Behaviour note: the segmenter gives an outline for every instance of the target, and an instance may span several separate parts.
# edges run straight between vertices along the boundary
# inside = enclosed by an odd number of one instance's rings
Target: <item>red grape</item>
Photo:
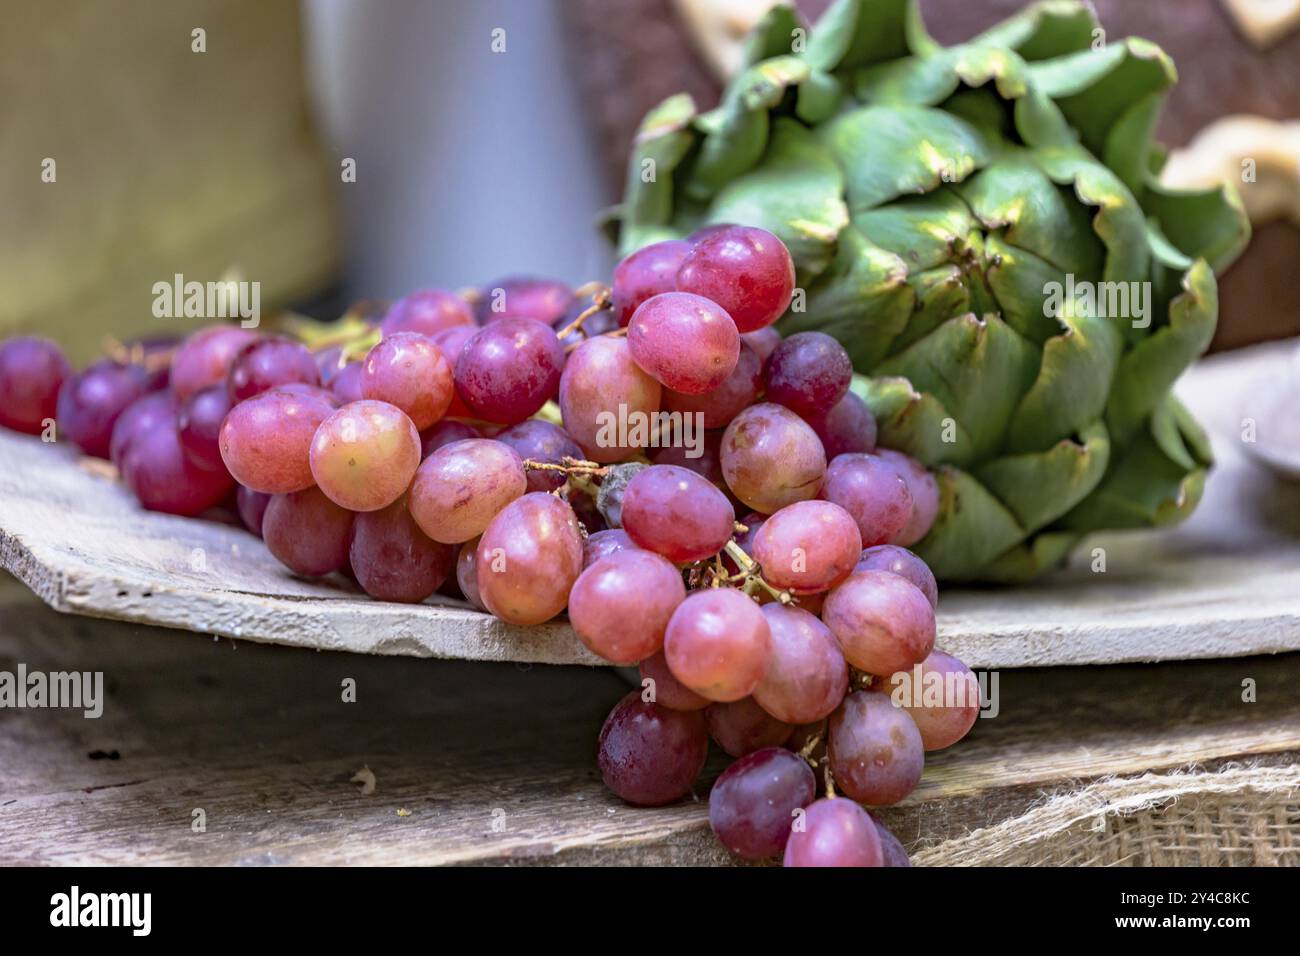
[[[829,593],[823,606],[822,619],[839,641],[846,660],[856,668],[878,675],[891,674],[924,660],[933,648],[935,637],[934,611],[923,593],[900,576],[885,571],[854,571],[848,578]]]
[[[513,424],[523,421],[535,413],[550,399],[556,395],[565,361],[563,350],[552,328],[534,320],[525,318],[502,318],[480,329],[464,346],[455,363],[455,383],[458,392],[475,417],[500,424]]]
[[[700,414],[704,429],[722,429],[739,413],[754,402],[762,389],[762,364],[757,355],[749,346],[741,343],[737,362],[731,374],[717,387],[699,394],[686,394],[665,388],[662,404],[666,411],[687,414]]]
[[[321,423],[311,444],[310,461],[312,474],[321,490],[336,503],[352,511],[374,511],[393,503],[406,491],[420,463],[420,438],[414,424],[399,408],[383,402],[366,400],[345,405]]]
[[[604,557],[626,550],[637,550],[637,546],[622,528],[599,531],[586,537],[583,546],[583,564],[584,570],[588,568]]]
[[[879,545],[864,550],[853,570],[866,570],[885,571],[901,576],[922,591],[932,606],[937,608],[938,598],[938,588],[936,580],[928,565],[912,552],[897,545]]]
[[[682,263],[677,275],[677,289],[702,296],[717,303],[731,315],[739,331],[751,332],[772,324],[784,313],[791,301],[795,283],[795,270],[792,257],[780,239],[763,229],[744,226],[732,226],[702,235]]]
[[[794,731],[794,727],[770,715],[750,696],[737,701],[710,704],[705,712],[706,723],[711,737],[731,757],[741,757],[763,748],[780,746],[788,740]]]
[[[913,501],[907,485],[896,468],[877,455],[861,454],[846,454],[833,459],[827,468],[824,484],[821,491],[822,497],[840,506],[852,516],[859,529],[864,548],[890,542],[904,529],[912,515]]]
[[[628,803],[644,806],[658,806],[670,803],[689,793],[705,762],[708,742],[703,717],[697,712],[675,711],[643,700],[637,690],[624,697],[611,711],[600,732],[598,743],[598,766],[606,786]]]
[[[272,496],[261,492],[254,491],[242,485],[238,485],[236,491],[236,504],[239,515],[246,528],[255,535],[261,537],[265,513]]]
[[[237,354],[248,345],[258,340],[258,334],[252,330],[230,325],[213,325],[199,330],[187,338],[173,355],[170,368],[170,384],[178,399],[183,402],[199,391],[214,384],[226,382],[230,368]]]
[[[881,449],[878,453],[886,462],[894,466],[907,485],[913,502],[911,515],[905,527],[893,537],[891,542],[908,548],[920,541],[928,534],[936,519],[940,505],[938,484],[933,474],[915,459],[894,450]]]
[[[582,541],[576,517],[566,502],[549,493],[532,492],[512,501],[496,515],[483,533],[477,549],[476,571],[480,597],[489,611],[508,623],[526,625],[542,623],[558,614],[565,606],[570,590],[582,570]]]
[[[497,514],[508,504],[526,493],[527,481],[522,460],[508,445],[489,439],[471,439],[451,443],[439,448],[420,465],[411,487],[409,509],[420,527],[433,540],[451,544],[464,542],[481,534]]]
[[[715,782],[709,796],[709,819],[711,828],[728,849],[744,858],[754,860],[778,855],[783,851],[791,833],[796,811],[811,804],[816,796],[816,784],[812,770],[804,760],[787,750],[774,746],[755,751],[733,763]]]
[[[614,270],[611,291],[612,307],[619,326],[627,326],[640,303],[655,295],[676,290],[677,272],[683,260],[692,247],[691,243],[681,240],[667,240],[648,245],[624,258]]]
[[[848,686],[848,668],[834,635],[816,616],[805,610],[774,603],[762,607],[771,634],[771,655],[764,675],[753,693],[753,698],[764,710],[788,724],[811,724],[829,715],[843,699]]]
[[[531,319],[551,326],[567,314],[573,299],[572,290],[565,284],[556,280],[527,277],[509,277],[492,283],[483,289],[483,297],[478,307],[478,320],[485,324],[505,319],[518,318]]]
[[[293,493],[273,495],[263,516],[262,535],[268,549],[278,560],[295,573],[307,576],[321,576],[344,568],[349,559],[349,547],[354,515],[332,501],[318,488],[310,487]]]
[[[89,455],[107,459],[110,454],[113,428],[120,415],[132,404],[149,391],[150,377],[140,366],[122,364],[109,360],[101,360],[91,365],[84,371],[65,380],[57,399],[56,414],[58,435],[70,439]]]
[[[659,411],[662,385],[633,362],[626,339],[603,336],[585,341],[569,356],[560,380],[559,401],[565,431],[578,442],[587,458],[604,464],[624,460],[650,441],[648,433],[637,446],[621,443],[620,438],[633,439],[630,434],[621,436],[617,427],[621,411],[628,422],[650,419]]]
[[[668,561],[656,554],[638,549],[628,549],[611,554],[584,570],[572,587],[568,600],[569,619],[576,634],[589,649],[611,663],[626,665],[638,663],[660,650],[669,619],[686,594],[680,572]]]
[[[456,580],[461,593],[468,602],[482,611],[487,611],[487,607],[483,603],[478,589],[476,565],[478,537],[459,546],[456,565]]]
[[[847,394],[852,375],[852,364],[842,345],[829,335],[819,332],[801,332],[784,339],[769,356],[764,369],[767,400],[786,406],[804,416],[824,415]]]
[[[226,417],[220,432],[220,449],[224,464],[237,481],[253,490],[270,494],[294,492],[314,485],[309,453],[317,429],[334,411],[333,407],[317,397],[299,395],[275,389],[235,405]]]
[[[722,467],[728,486],[741,501],[759,512],[770,514],[794,502],[816,498],[826,474],[826,458],[820,442],[812,428],[789,409],[772,403],[761,403],[742,411],[725,430],[721,445]]]
[[[146,509],[189,517],[198,515],[228,498],[234,483],[224,469],[206,470],[194,466],[182,452],[174,415],[146,430],[139,430],[127,444],[120,457],[123,482]]]
[[[72,374],[72,367],[56,344],[45,338],[24,336],[10,339],[0,344],[0,426],[30,434],[40,434],[47,419],[55,419],[59,392],[64,383]]]
[[[831,460],[843,454],[872,452],[875,448],[877,428],[874,418],[863,400],[850,390],[824,414],[809,414],[805,418],[821,440],[827,456]]]
[[[868,813],[852,800],[843,798],[823,798],[809,805],[802,820],[795,823],[784,851],[784,867],[878,867],[884,865],[883,853],[876,825]]]
[[[280,336],[269,336],[249,343],[236,355],[231,363],[227,381],[228,388],[233,402],[240,402],[277,386],[300,383],[319,386],[320,373],[315,359],[307,348],[299,342]]]
[[[481,431],[469,423],[449,418],[444,418],[421,432],[422,458],[427,459],[432,453],[445,445],[468,439],[480,439],[484,437]]]
[[[771,652],[770,630],[757,604],[737,589],[716,588],[693,592],[680,604],[670,620],[665,636],[664,655],[674,676],[687,688],[715,702],[735,701],[751,695],[765,672]]]
[[[363,390],[363,364],[359,361],[353,361],[346,364],[333,379],[330,385],[331,390],[338,402],[347,403],[364,400],[365,396]]]
[[[218,383],[195,394],[180,406],[178,417],[179,438],[185,454],[194,465],[210,470],[224,469],[219,444],[221,427],[232,406],[227,389]]]
[[[358,582],[368,595],[379,600],[412,603],[421,602],[436,592],[452,571],[455,559],[451,545],[434,542],[423,533],[412,518],[404,499],[399,499],[381,510],[358,514],[354,522],[349,555],[350,564]]]
[[[687,688],[676,679],[669,668],[664,654],[662,650],[639,662],[639,672],[643,685],[650,693],[651,701],[673,710],[686,711],[702,710],[710,705],[710,701]],[[647,680],[651,681],[650,685],[646,685]]]
[[[627,485],[622,504],[622,527],[637,545],[660,554],[676,563],[685,563],[704,559],[720,551],[732,537],[735,520],[734,511],[726,496],[707,480],[687,469],[669,465],[653,465],[638,472]]]
[[[920,780],[924,765],[924,750],[921,736],[913,719],[906,711],[893,705],[888,696],[868,691],[856,691],[848,696],[830,718],[828,752],[830,767],[836,786],[852,799],[871,805],[888,805],[896,803],[908,795]]]
[[[563,429],[549,422],[538,419],[529,419],[502,431],[495,436],[496,440],[513,448],[520,457],[538,462],[559,464],[565,456],[580,460],[583,456],[582,449]],[[527,473],[528,491],[552,491],[566,483],[564,475],[557,472],[531,469]]]
[[[789,588],[801,594],[827,590],[848,576],[862,552],[861,537],[852,517],[842,508],[830,502],[814,500],[796,502],[777,511],[768,518],[753,539],[753,556],[761,566],[764,579],[777,588]]]
[[[965,737],[978,717],[980,706],[980,687],[974,674],[961,660],[935,649],[926,659],[909,670],[896,673],[873,683],[872,689],[877,687],[911,715],[921,735],[925,751],[944,749]]]
[[[455,389],[452,366],[430,338],[413,332],[397,332],[387,336],[369,352],[363,364],[361,387],[364,398],[390,403],[404,411],[418,429],[427,428],[443,417],[450,405]]]
[[[773,327],[769,326],[752,332],[742,333],[741,338],[743,343],[748,344],[755,352],[760,360],[760,364],[764,366],[772,353],[783,339],[782,334]]]
[[[120,470],[126,449],[137,435],[163,426],[172,427],[176,419],[178,405],[175,397],[169,390],[146,393],[125,409],[114,424],[110,444],[110,459]]]
[[[440,289],[428,289],[414,292],[394,302],[387,312],[381,324],[382,333],[385,337],[404,332],[411,332],[431,336],[448,328],[459,326],[473,326],[475,322],[472,309],[464,299],[452,292]]]
[[[668,292],[649,298],[638,307],[629,324],[627,337],[632,356],[638,365],[669,389],[688,394],[700,394],[718,388],[734,370],[739,358],[739,334],[730,316],[714,302],[699,296],[681,292]]]
[[[873,818],[882,849],[883,865],[887,867],[903,868],[911,866],[911,861],[902,844],[892,832],[878,821]]]

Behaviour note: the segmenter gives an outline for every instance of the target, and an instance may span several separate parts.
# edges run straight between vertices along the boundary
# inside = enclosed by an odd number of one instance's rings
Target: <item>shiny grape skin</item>
[[[584,570],[603,558],[621,551],[639,549],[622,528],[607,529],[590,534],[584,539],[583,548],[583,564]]]
[[[477,549],[476,568],[480,597],[490,612],[508,623],[522,625],[539,624],[556,616],[566,605],[569,592],[582,569],[582,541],[576,518],[568,503],[549,493],[532,492],[512,501],[494,518],[483,533]]]
[[[715,303],[702,297],[680,292],[670,292],[651,297],[639,306],[628,326],[627,340],[634,362],[667,388],[686,394],[702,394],[718,387],[731,375],[739,359],[740,339],[732,318]]]
[[[673,564],[656,554],[638,549],[628,549],[611,554],[585,569],[573,585],[568,598],[568,616],[575,633],[588,649],[609,662],[620,665],[634,665],[661,650],[668,619],[686,595],[681,574]]]
[[[529,418],[556,395],[566,357],[553,330],[540,322],[525,318],[501,318],[483,327],[464,346],[455,363],[455,381],[457,392],[476,418],[499,424],[511,425]]]
[[[262,537],[272,555],[293,572],[305,576],[322,576],[342,569],[348,564],[350,541],[354,518],[353,513],[331,501],[319,488],[310,487],[300,491],[273,496],[263,515]]]
[[[907,525],[913,513],[913,500],[907,485],[895,467],[876,454],[846,454],[833,459],[827,468],[821,496],[845,509],[857,523],[864,548],[891,542]]]
[[[483,603],[478,589],[476,563],[478,538],[474,538],[460,546],[456,562],[456,578],[458,586],[466,601],[481,611],[486,611],[487,607]]]
[[[773,403],[761,403],[744,410],[728,426],[723,436],[720,453],[725,480],[734,495],[751,508],[765,514],[771,514],[794,502],[816,498],[821,489],[827,468],[824,450],[814,431],[791,410]]]
[[[509,277],[497,280],[482,289],[482,298],[477,308],[477,318],[483,325],[510,318],[525,318],[552,325],[566,315],[573,301],[573,292],[566,284],[557,280],[529,277]]]
[[[775,349],[783,340],[781,333],[773,327],[769,326],[752,332],[742,333],[741,337],[742,341],[753,349],[759,358],[761,367],[765,367],[767,360]]]
[[[662,404],[665,411],[699,415],[704,429],[722,429],[743,410],[754,402],[762,389],[762,363],[757,354],[747,345],[742,342],[734,369],[720,385],[704,393],[693,395],[664,389]]]
[[[786,338],[773,351],[765,364],[766,400],[784,405],[804,416],[824,415],[847,395],[853,369],[848,354],[838,341],[825,333],[811,331],[797,333]]]
[[[494,439],[513,448],[521,458],[546,463],[560,464],[564,457],[583,458],[582,448],[560,427],[540,419],[529,419],[499,432]],[[550,491],[561,487],[565,482],[564,474],[541,470],[529,470],[527,474],[528,491]]]
[[[177,399],[169,389],[143,395],[125,409],[114,424],[110,444],[110,459],[120,470],[126,449],[137,434],[162,426],[173,427],[178,411]]]
[[[724,752],[733,757],[742,757],[755,751],[784,744],[794,732],[794,726],[781,721],[767,713],[751,696],[737,701],[710,704],[705,711],[706,726],[712,739]]]
[[[676,290],[676,276],[681,263],[692,248],[692,243],[682,240],[666,240],[645,246],[624,258],[614,269],[611,290],[613,313],[619,326],[627,326],[638,306],[647,299],[655,295]]]
[[[277,389],[259,395],[232,408],[222,425],[220,443],[223,463],[238,482],[254,490],[269,494],[288,493],[309,487],[315,483],[311,472],[310,451],[317,428],[336,410],[319,398],[284,392]]]
[[[238,485],[236,489],[236,503],[238,513],[245,527],[254,534],[261,538],[265,512],[273,496]]]
[[[320,371],[315,359],[307,348],[299,342],[280,336],[267,336],[246,345],[231,362],[227,383],[232,402],[240,402],[275,387],[295,383],[320,386]]]
[[[132,404],[150,390],[150,376],[139,366],[122,364],[107,360],[100,360],[78,374],[66,379],[59,393],[56,407],[57,439],[69,439],[88,455],[107,459],[110,455],[113,428],[120,415]]]
[[[885,865],[878,829],[869,814],[851,799],[837,797],[819,799],[806,807],[801,829],[794,826],[784,851],[783,866],[788,867],[877,867]]]
[[[771,655],[763,677],[754,691],[753,699],[767,712],[785,723],[799,725],[813,724],[831,714],[844,698],[848,685],[848,667],[838,643],[830,629],[812,613],[804,609],[774,603],[763,606],[762,611],[768,623],[771,637]]]
[[[434,540],[450,544],[465,542],[482,534],[494,517],[510,503],[527,493],[527,481],[522,460],[509,445],[489,439],[469,439],[444,445],[428,457],[418,468],[410,488],[409,509],[424,533]]]
[[[730,588],[716,588],[692,592],[678,607],[666,629],[664,651],[669,668],[678,681],[694,692],[715,702],[729,702],[750,696],[765,673],[771,651],[769,627],[758,605],[740,591]]]
[[[705,762],[708,740],[702,715],[697,712],[676,711],[642,700],[639,691],[632,691],[613,708],[601,729],[597,747],[598,766],[606,786],[628,803],[641,806],[659,806],[671,803],[689,793]]]
[[[828,461],[842,454],[859,453],[869,453],[875,450],[877,438],[877,424],[865,402],[850,390],[825,413],[804,416],[822,442]]]
[[[644,693],[648,693],[652,701],[673,710],[688,711],[702,710],[710,705],[710,701],[681,684],[672,674],[662,650],[639,662],[639,672]],[[647,685],[647,680],[653,683]]]
[[[783,314],[790,304],[795,284],[795,267],[789,252],[777,236],[760,228],[733,225],[701,236],[683,262],[677,274],[677,288],[682,291],[697,294],[717,303],[730,314],[740,332],[752,332],[772,324]]]
[[[919,664],[908,671],[888,676],[873,684],[899,704],[911,715],[920,733],[926,752],[944,749],[966,737],[978,717],[980,706],[980,688],[974,673],[960,659],[935,649]],[[931,681],[942,683],[932,687]],[[937,695],[940,700],[934,701],[932,695]]]
[[[237,354],[260,338],[253,330],[231,325],[213,325],[199,330],[187,338],[179,347],[172,358],[169,375],[170,387],[182,403],[199,391],[212,385],[226,382],[230,368]]]
[[[900,576],[885,571],[855,571],[827,595],[822,610],[822,620],[837,638],[847,660],[852,666],[872,674],[882,675],[908,669],[926,658],[933,648],[935,637],[934,609],[920,590]]]
[[[764,579],[777,588],[790,589],[798,593],[813,593],[831,588],[850,574],[862,552],[861,537],[854,519],[842,508],[828,501],[811,500],[792,503],[772,514],[753,538],[753,556],[761,566]]]
[[[434,594],[453,570],[455,555],[451,545],[434,542],[421,531],[411,516],[404,497],[377,511],[358,514],[354,520],[349,555],[350,566],[359,584],[366,593],[377,600],[417,604]]]
[[[224,469],[219,445],[220,429],[232,406],[228,392],[223,385],[218,384],[209,387],[197,393],[180,406],[178,417],[179,438],[185,454],[194,465],[208,470]]]
[[[422,430],[431,426],[445,415],[455,394],[454,376],[451,364],[432,340],[426,336],[412,332],[397,332],[387,336],[370,350],[362,364],[361,391],[366,399],[388,402],[405,412],[417,428]]]
[[[188,517],[196,516],[226,499],[233,489],[234,483],[224,469],[208,470],[198,468],[189,461],[182,450],[177,432],[175,415],[147,430],[138,430],[122,452],[121,467],[123,482],[145,509]]]
[[[709,824],[723,844],[731,851],[746,859],[755,860],[776,856],[782,853],[790,836],[796,810],[806,807],[816,799],[816,785],[813,771],[801,757],[777,746],[754,751],[734,762],[716,780],[709,796]]]
[[[906,483],[913,502],[911,517],[903,529],[894,536],[890,543],[909,547],[921,541],[929,532],[937,517],[940,505],[939,489],[936,477],[918,461],[900,452],[882,448],[878,453],[882,459],[894,466]]]
[[[924,765],[924,747],[918,728],[908,712],[894,705],[886,694],[869,691],[854,691],[830,717],[828,749],[829,765],[836,787],[849,797],[866,804],[877,806],[895,804],[908,795],[920,780]]]
[[[427,459],[432,453],[445,445],[458,441],[484,438],[482,432],[476,427],[466,422],[454,419],[444,418],[421,432],[422,459]]]
[[[381,323],[381,330],[384,338],[404,331],[430,336],[446,329],[458,326],[475,326],[474,312],[466,301],[451,291],[440,289],[427,289],[411,293],[395,302],[391,305]]]
[[[718,553],[731,539],[735,522],[734,509],[724,494],[711,483],[693,471],[670,465],[654,465],[638,472],[628,484],[623,497],[621,519],[623,528],[639,547],[657,552],[676,564],[697,561]]]
[[[72,367],[57,345],[48,339],[22,335],[0,343],[0,426],[27,434],[41,434],[46,419],[56,419],[58,396],[63,384],[73,373]]]
[[[405,413],[388,403],[366,400],[345,405],[321,423],[311,444],[310,461],[312,474],[319,488],[336,503],[351,511],[373,511],[386,507],[405,493],[420,463],[421,446],[418,431]]]
[[[359,361],[354,361],[346,364],[334,377],[330,385],[330,389],[338,402],[345,404],[365,399],[362,386],[363,376],[363,363]]]
[[[910,858],[902,844],[890,830],[878,821],[873,818],[882,849],[883,867],[910,868],[911,864]]]
[[[660,383],[634,363],[626,339],[603,336],[587,340],[569,355],[560,381],[559,400],[564,429],[581,447],[586,458],[601,463],[617,462],[632,456],[638,448],[618,443],[618,429],[605,425],[610,419],[617,420],[620,405],[624,407],[629,423],[639,417],[648,417],[659,411],[662,392]]]
[[[864,550],[853,570],[868,570],[885,571],[901,576],[922,591],[933,608],[937,608],[938,600],[938,586],[934,575],[926,563],[912,552],[900,546],[891,544],[874,546]]]

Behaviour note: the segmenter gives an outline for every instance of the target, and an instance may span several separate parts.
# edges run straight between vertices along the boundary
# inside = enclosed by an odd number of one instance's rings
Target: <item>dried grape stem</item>
[[[611,304],[609,289],[597,282],[592,282],[580,287],[575,293],[576,297],[582,298],[589,294],[592,299],[592,305],[579,314],[575,319],[556,333],[558,338],[562,340],[574,332],[582,329],[583,324],[591,316],[599,312],[610,308]]]
[[[742,570],[746,583],[746,592],[752,594],[751,587],[761,588],[783,605],[790,605],[793,601],[793,596],[787,591],[776,589],[763,579],[759,565],[742,549],[738,543],[733,540],[727,543],[724,550]]]

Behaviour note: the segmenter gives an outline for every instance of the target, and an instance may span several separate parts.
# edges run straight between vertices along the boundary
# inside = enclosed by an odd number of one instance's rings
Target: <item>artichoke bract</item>
[[[1227,267],[1249,238],[1248,223],[1231,189],[1171,192],[1155,180],[1165,155],[1151,135],[1176,69],[1161,49],[1139,38],[1108,42],[1088,6],[1073,1],[1037,4],[967,43],[944,48],[927,35],[915,3],[904,0],[840,0],[808,31],[789,7],[773,8],[748,41],[746,65],[731,81],[718,108],[700,113],[687,95],[669,98],[645,117],[630,159],[627,191],[614,223],[623,253],[719,221],[766,227],[787,243],[796,263],[799,291],[779,327],[784,333],[818,328],[844,343],[857,370],[853,386],[878,418],[880,444],[904,451],[937,471],[942,506],[933,530],[915,549],[943,580],[1023,581],[1061,562],[1082,536],[1096,530],[1168,525],[1188,516],[1200,498],[1211,457],[1206,437],[1172,393],[1173,382],[1210,343],[1217,317],[1216,271]]]

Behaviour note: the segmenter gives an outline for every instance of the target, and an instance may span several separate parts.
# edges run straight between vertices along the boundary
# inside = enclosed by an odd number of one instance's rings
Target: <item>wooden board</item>
[[[167,630],[57,615],[14,585],[0,580],[0,670],[101,670],[108,691],[102,718],[87,720],[74,710],[0,710],[0,865],[27,864],[658,864],[689,865],[732,861],[708,830],[706,797],[712,781],[727,761],[714,753],[691,798],[657,810],[628,807],[604,789],[594,764],[595,736],[606,712],[628,689],[613,670],[439,661],[296,651],[241,642],[181,640]],[[1208,662],[1010,671],[1000,674],[998,717],[980,720],[967,741],[929,757],[921,785],[904,803],[878,813],[911,849],[933,858],[947,841],[1019,816],[1054,793],[1117,777],[1246,763],[1293,767],[1300,752],[1300,654]],[[364,766],[374,773],[377,788],[367,796],[351,778]],[[1241,702],[1241,681],[1256,681],[1258,703]],[[341,701],[342,681],[356,681],[356,703]],[[204,832],[193,830],[196,810],[203,811]]]
[[[74,450],[0,432],[0,562],[58,610],[258,641],[366,653],[565,664],[598,664],[563,622],[518,629],[450,602],[413,607],[371,601],[342,579],[311,581],[295,577],[276,562],[257,539],[237,528],[143,512],[120,486],[79,466]],[[1219,465],[1210,479],[1204,503],[1187,525],[1168,531],[1098,535],[1087,543],[1107,550],[1107,573],[1093,575],[1084,559],[1036,584],[1018,589],[946,590],[940,599],[939,644],[976,667],[1018,667],[1235,656],[1300,649],[1300,486],[1285,483],[1241,449],[1239,422],[1256,381],[1275,374],[1290,352],[1273,345],[1212,358],[1189,375],[1180,392],[1212,428]]]

